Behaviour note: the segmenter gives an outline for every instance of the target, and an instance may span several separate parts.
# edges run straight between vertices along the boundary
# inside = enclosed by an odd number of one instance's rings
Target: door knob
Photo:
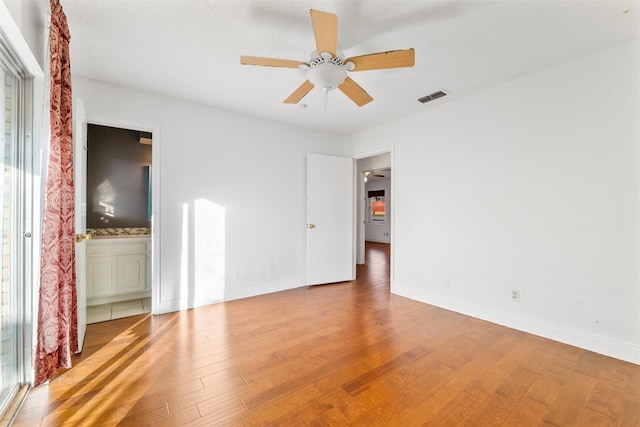
[[[78,243],[82,242],[84,240],[90,240],[92,239],[92,235],[90,234],[76,234],[75,237],[75,242]]]
[[[310,229],[316,228],[315,227],[315,225],[313,224],[307,224],[307,228]]]

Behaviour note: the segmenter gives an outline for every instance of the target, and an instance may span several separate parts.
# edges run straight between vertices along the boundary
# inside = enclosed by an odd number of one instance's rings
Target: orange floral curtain
[[[34,361],[36,386],[48,381],[59,368],[70,368],[72,356],[78,348],[76,280],[75,271],[73,153],[72,128],[72,103],[69,49],[70,36],[65,14],[58,0],[50,0],[51,12],[51,24],[49,37],[50,61],[50,127],[51,135],[47,168],[42,238],[41,273],[36,347]]]

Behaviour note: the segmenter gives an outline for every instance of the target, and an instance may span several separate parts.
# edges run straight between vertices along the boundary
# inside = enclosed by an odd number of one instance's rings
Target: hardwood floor
[[[31,393],[17,418],[15,426],[89,426],[93,425],[154,426],[209,426],[222,425],[255,426],[343,425],[374,426],[454,425],[475,426],[584,426],[640,426],[640,366],[635,365],[389,294],[388,244],[367,244],[367,264],[358,268],[358,281],[292,290],[153,317],[147,314],[88,326],[84,352],[75,358],[74,367]]]

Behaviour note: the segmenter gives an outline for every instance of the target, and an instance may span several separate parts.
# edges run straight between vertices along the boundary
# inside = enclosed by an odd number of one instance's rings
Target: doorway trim
[[[397,198],[395,191],[395,145],[385,147],[381,147],[380,149],[356,153],[353,156],[355,161],[383,154],[390,154],[390,166],[391,170],[390,179],[390,184],[392,201],[391,205],[390,234],[390,289],[393,294],[395,280],[394,276],[395,266],[395,225]],[[357,171],[357,181],[354,186],[354,190],[357,199],[355,219],[356,223],[355,233],[356,235],[356,262],[358,257],[359,248],[364,248],[365,233],[364,232],[364,224],[361,220],[361,213],[364,209],[364,187],[363,183],[364,177],[364,172]]]
[[[152,151],[152,160],[153,172],[151,176],[152,220],[151,238],[152,246],[152,253],[151,260],[152,264],[151,273],[151,281],[152,315],[160,314],[160,243],[161,237],[157,231],[160,229],[160,223],[161,219],[160,210],[160,173],[161,166],[160,157],[161,135],[159,126],[147,123],[106,118],[92,115],[87,110],[87,124],[98,125],[126,129],[151,133],[153,138]]]

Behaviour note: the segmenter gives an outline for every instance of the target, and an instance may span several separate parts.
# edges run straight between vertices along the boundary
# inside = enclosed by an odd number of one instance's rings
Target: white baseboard
[[[228,290],[225,294],[225,301],[228,301],[245,298],[293,289],[306,286],[306,284],[301,284],[281,283],[279,284],[271,284],[245,288],[233,288]]]
[[[521,317],[508,313],[499,312],[480,307],[457,303],[439,295],[430,293],[415,289],[398,286],[394,286],[391,293],[421,302],[494,323],[574,346],[635,364],[640,365],[640,345],[621,341],[545,322],[535,319]]]
[[[151,297],[151,291],[144,291],[138,292],[125,294],[121,294],[109,296],[97,297],[92,298],[87,300],[87,306],[92,306],[124,301],[136,299],[141,298],[146,298]]]
[[[294,284],[282,283],[280,284],[270,284],[244,288],[232,288],[225,291],[224,299],[218,298],[199,298],[192,301],[185,302],[178,299],[172,300],[161,301],[157,314],[161,314],[179,311],[185,309],[189,309],[212,304],[256,296],[292,289],[307,285],[301,284],[296,285]]]

